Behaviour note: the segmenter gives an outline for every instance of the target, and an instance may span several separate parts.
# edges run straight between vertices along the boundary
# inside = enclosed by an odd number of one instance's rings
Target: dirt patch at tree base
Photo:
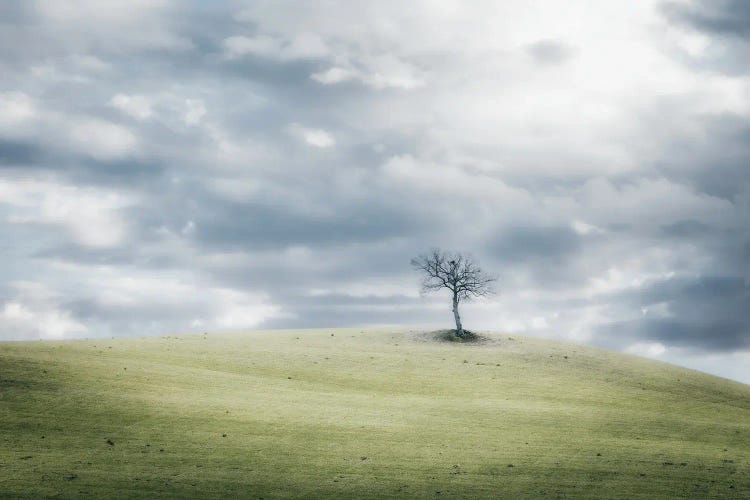
[[[499,339],[493,338],[474,332],[465,329],[462,337],[456,336],[456,329],[446,329],[427,332],[422,332],[415,335],[414,339],[418,341],[427,342],[457,343],[464,344],[473,344],[477,345],[482,344],[499,343]]]

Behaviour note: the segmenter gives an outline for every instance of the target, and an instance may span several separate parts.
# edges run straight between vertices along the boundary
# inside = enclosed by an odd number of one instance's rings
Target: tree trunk
[[[456,325],[456,335],[459,337],[463,337],[464,334],[459,313],[458,306],[459,303],[457,295],[454,294],[453,301],[453,309],[454,317]]]

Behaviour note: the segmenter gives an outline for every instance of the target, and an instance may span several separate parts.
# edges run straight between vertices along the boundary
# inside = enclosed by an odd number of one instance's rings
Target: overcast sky
[[[0,339],[66,338],[265,328],[394,325],[452,326],[448,296],[422,297],[409,258],[434,246],[472,253],[486,269],[498,275],[500,295],[464,306],[464,326],[569,340],[653,357],[750,383],[750,2],[741,0],[683,1],[582,0],[561,2],[514,0],[173,2],[168,0],[40,1],[7,0],[0,3]]]

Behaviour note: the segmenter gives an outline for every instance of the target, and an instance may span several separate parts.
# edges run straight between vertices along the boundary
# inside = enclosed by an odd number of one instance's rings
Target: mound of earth
[[[439,330],[421,333],[416,335],[416,340],[428,342],[437,342],[471,344],[480,344],[495,343],[499,340],[468,330],[464,330],[464,334],[460,337],[456,335],[456,329],[442,329],[444,330]]]

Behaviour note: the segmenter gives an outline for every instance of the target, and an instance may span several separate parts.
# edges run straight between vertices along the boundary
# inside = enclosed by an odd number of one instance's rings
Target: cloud
[[[737,0],[727,0],[707,1],[703,0],[694,2],[680,2],[668,1],[661,4],[661,11],[673,25],[688,28],[691,36],[686,44],[679,46],[686,61],[697,67],[732,74],[748,74],[747,66],[744,62],[750,54],[750,9],[745,1]]]
[[[185,105],[186,109],[183,115],[183,119],[186,125],[195,125],[201,122],[202,119],[207,112],[207,110],[202,100],[198,99],[185,99]]]
[[[747,3],[740,0],[726,0],[706,1],[690,2],[688,3],[666,2],[662,5],[664,12],[674,20],[686,23],[699,30],[725,35],[742,38],[750,36],[750,8]]]
[[[151,117],[153,112],[151,105],[147,98],[137,95],[133,95],[117,94],[112,98],[111,103],[114,107],[133,118],[140,120],[145,120]]]
[[[391,56],[383,55],[362,60],[361,68],[348,67],[348,68],[335,66],[310,75],[311,79],[324,85],[334,85],[347,82],[356,81],[369,87],[380,90],[387,89],[394,89],[411,90],[423,87],[426,83],[421,71],[413,65]]]
[[[637,355],[642,356],[657,358],[666,352],[666,348],[663,344],[656,342],[638,342],[628,347],[625,351],[626,352]]]
[[[313,73],[310,78],[325,85],[331,85],[349,81],[359,78],[358,72],[350,69],[339,67],[332,67],[324,71]]]
[[[87,246],[104,247],[116,245],[124,239],[127,233],[127,224],[120,210],[134,203],[134,197],[115,191],[64,184],[52,181],[6,180],[0,178],[0,204],[4,205],[8,214],[6,220],[13,224],[25,225],[29,224],[58,225],[65,227],[77,242]]]
[[[540,40],[531,44],[527,48],[529,53],[539,64],[559,64],[564,62],[572,56],[574,52],[572,48],[556,40]]]
[[[89,119],[73,126],[70,133],[70,138],[81,152],[101,160],[111,160],[121,158],[134,153],[137,145],[137,137],[125,127],[99,119]]]
[[[335,145],[335,139],[326,130],[315,128],[308,128],[295,123],[288,126],[287,129],[290,134],[298,138],[308,145],[318,148],[329,148]]]
[[[432,246],[470,252],[498,278],[499,297],[465,304],[466,325],[591,343],[738,376],[748,350],[747,284],[750,279],[750,215],[748,53],[743,6],[736,2],[574,1],[537,8],[530,2],[338,2],[111,2],[105,5],[68,0],[49,4],[13,3],[0,18],[0,230],[8,243],[0,252],[0,320],[26,338],[140,334],[220,328],[401,324],[442,326],[452,321],[449,302],[441,295],[421,297],[408,259]]]
[[[9,92],[0,92],[0,132],[4,135],[11,137],[18,134],[20,128],[22,131],[24,127],[35,119],[37,115],[36,105],[31,97],[23,92],[15,91]]]
[[[61,298],[42,284],[33,282],[20,281],[11,283],[16,296],[11,300],[0,301],[0,322],[8,328],[7,338],[15,340],[25,340],[47,338],[64,338],[68,336],[77,336],[86,334],[88,330],[87,326],[73,317],[70,311],[60,308],[58,303]]]
[[[238,35],[226,38],[223,42],[226,56],[231,59],[240,58],[246,56],[252,56],[282,61],[288,61],[300,59],[315,59],[325,57],[329,52],[328,48],[320,37],[313,33],[299,33],[290,40],[286,40],[266,35],[261,35],[250,37]]]

